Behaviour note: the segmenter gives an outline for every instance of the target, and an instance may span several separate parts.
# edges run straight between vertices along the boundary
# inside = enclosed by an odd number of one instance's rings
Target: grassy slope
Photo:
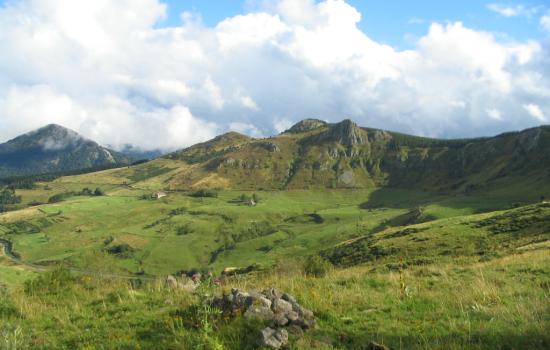
[[[486,262],[463,258],[454,261],[406,268],[399,271],[390,270],[383,261],[362,266],[333,271],[323,278],[305,277],[295,264],[287,264],[265,274],[227,280],[223,287],[203,290],[197,295],[173,291],[163,286],[161,282],[134,287],[126,282],[83,277],[72,280],[68,277],[52,278],[50,283],[35,283],[35,290],[25,292],[21,289],[0,300],[0,314],[8,342],[17,339],[20,346],[50,349],[68,348],[227,349],[253,349],[251,337],[262,324],[248,324],[241,320],[225,320],[203,306],[202,293],[218,294],[234,285],[246,289],[276,286],[295,295],[302,304],[315,312],[319,322],[318,329],[303,334],[291,332],[292,349],[361,349],[372,339],[397,349],[490,349],[499,348],[522,349],[543,349],[548,347],[548,303],[550,262],[547,250],[525,249],[512,254]]]
[[[141,200],[141,196],[163,188],[185,176],[190,165],[175,160],[163,159],[141,165],[58,179],[32,190],[18,191],[25,202],[45,201],[54,194],[99,186],[108,193],[103,197],[72,197],[61,203],[44,205],[0,215],[0,236],[8,237],[24,260],[39,263],[61,262],[90,270],[122,273],[142,271],[151,274],[165,274],[194,267],[207,267],[217,272],[228,266],[243,267],[253,263],[276,267],[267,273],[228,281],[227,286],[241,285],[249,287],[274,286],[294,293],[320,317],[320,328],[304,337],[292,336],[296,348],[358,348],[367,341],[377,340],[397,348],[546,348],[549,340],[543,330],[548,328],[549,256],[550,209],[544,205],[534,205],[548,186],[536,179],[504,177],[472,193],[447,194],[396,189],[264,191],[256,192],[262,200],[255,208],[234,202],[244,191],[222,191],[218,198],[194,198],[181,191],[157,201]],[[147,285],[135,291],[123,281],[104,282],[93,278],[76,279],[52,294],[28,295],[22,292],[21,282],[34,274],[10,265],[4,259],[0,264],[0,284],[9,284],[17,291],[0,303],[0,318],[7,324],[23,329],[23,335],[17,335],[24,344],[48,348],[62,348],[114,346],[121,348],[197,348],[206,339],[223,343],[229,348],[247,348],[248,326],[214,319],[215,334],[191,327],[188,321],[203,316],[194,314],[197,301],[194,296],[176,294],[156,285]],[[304,277],[296,258],[319,252],[346,268],[338,268],[325,278]],[[135,250],[124,258],[105,253],[104,248],[126,243]],[[414,212],[422,206],[422,218],[417,218]],[[310,214],[321,216],[323,222],[315,222]],[[427,218],[430,222],[415,224]]]

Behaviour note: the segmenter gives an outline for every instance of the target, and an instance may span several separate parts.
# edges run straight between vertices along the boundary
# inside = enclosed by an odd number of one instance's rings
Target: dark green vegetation
[[[17,195],[16,194],[14,189],[12,188],[5,188],[2,190],[0,190],[0,212],[6,211],[13,207],[15,204],[19,204],[21,201],[21,197]]]
[[[129,164],[132,160],[129,157],[100,146],[94,142],[83,138],[74,131],[52,124],[18,137],[0,145],[0,178],[11,176],[32,175],[53,172],[59,172],[99,167]]]
[[[6,198],[20,198],[23,209],[0,214],[0,239],[10,242],[17,259],[0,258],[0,284],[7,286],[0,298],[0,331],[9,349],[16,341],[22,348],[209,349],[254,349],[253,334],[264,325],[240,319],[226,319],[208,305],[206,295],[221,295],[232,287],[251,288],[277,287],[296,296],[302,305],[315,312],[320,327],[307,333],[291,332],[292,349],[363,349],[372,339],[396,349],[547,349],[550,345],[547,331],[550,327],[550,205],[543,200],[550,197],[549,164],[549,128],[540,128],[485,139],[444,141],[421,138],[357,127],[348,121],[333,125],[308,119],[275,138],[258,140],[232,133],[157,160],[117,169],[61,178],[10,191]],[[164,282],[166,275],[184,271],[212,271],[217,277],[226,267],[234,276],[225,276],[220,287],[207,282],[195,293],[170,289]],[[63,201],[43,205],[58,195]],[[97,187],[103,195],[94,195]]]

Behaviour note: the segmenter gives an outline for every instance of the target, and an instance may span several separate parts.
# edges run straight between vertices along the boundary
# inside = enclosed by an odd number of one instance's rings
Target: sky
[[[334,122],[350,117],[360,125],[420,135],[445,138],[486,136],[550,123],[550,3],[541,0],[497,2],[465,0],[461,1],[281,0],[93,0],[0,0],[0,143],[49,123],[61,124],[103,144],[118,148],[130,144],[145,149],[173,150],[203,141],[230,130],[257,137],[277,134],[303,118],[317,118]]]

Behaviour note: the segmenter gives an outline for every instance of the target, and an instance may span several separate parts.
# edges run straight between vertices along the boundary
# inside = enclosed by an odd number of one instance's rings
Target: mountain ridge
[[[99,145],[95,142],[84,137],[72,130],[56,124],[49,124],[45,126],[18,136],[0,145],[0,177],[33,175],[53,172],[68,171],[107,166],[124,165],[131,163],[132,159],[120,153]]]
[[[550,159],[544,154],[550,154],[550,127],[544,126],[500,134],[496,136],[465,139],[435,139],[370,128],[360,127],[353,121],[346,119],[338,123],[328,123],[313,119],[305,119],[281,134],[267,138],[257,139],[235,133],[222,135],[208,141],[169,154],[164,158],[181,161],[192,166],[182,174],[176,174],[168,185],[174,188],[203,186],[218,186],[239,189],[295,189],[316,187],[333,188],[364,188],[380,186],[410,187],[417,186],[448,190],[460,188],[465,191],[469,188],[484,186],[500,178],[530,174],[545,178],[550,176],[544,173],[545,165],[550,165]]]

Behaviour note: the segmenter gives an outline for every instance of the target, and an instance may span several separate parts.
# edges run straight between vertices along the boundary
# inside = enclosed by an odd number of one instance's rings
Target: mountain
[[[74,131],[55,124],[51,124],[34,131],[27,133],[0,145],[0,177],[40,174],[41,173],[56,172],[123,165],[130,163],[132,158],[101,146],[95,142],[84,138]]]
[[[545,126],[483,138],[449,140],[420,137],[382,130],[360,127],[354,121],[346,120],[332,124],[313,119],[305,119],[278,136],[262,139],[255,139],[233,132],[219,136],[214,139],[168,155],[164,158],[185,162],[188,166],[166,180],[169,188],[189,188],[201,186],[242,189],[363,188],[386,186],[449,191],[470,191],[519,177],[530,181],[543,183],[550,180],[550,126]]]

